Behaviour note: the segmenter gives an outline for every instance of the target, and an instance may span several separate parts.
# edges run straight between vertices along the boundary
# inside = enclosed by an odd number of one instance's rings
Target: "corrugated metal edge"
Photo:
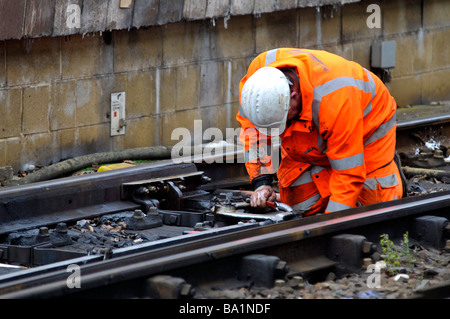
[[[169,1],[159,0],[133,0],[130,8],[120,8],[120,0],[0,0],[0,40],[43,37],[44,36],[60,36],[136,28],[180,22],[186,20],[190,21],[253,14],[257,15],[261,14],[298,8],[337,5],[360,2],[362,0],[251,0],[247,1],[237,0],[173,0]]]

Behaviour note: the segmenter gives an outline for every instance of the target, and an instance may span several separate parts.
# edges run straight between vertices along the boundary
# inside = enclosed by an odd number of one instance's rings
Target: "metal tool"
[[[278,212],[277,217],[282,220],[287,220],[296,216],[302,217],[301,216],[301,214],[285,203],[266,201],[266,205],[271,208]]]
[[[287,212],[295,212],[293,208],[286,204],[285,203],[266,201],[266,205],[278,211]]]

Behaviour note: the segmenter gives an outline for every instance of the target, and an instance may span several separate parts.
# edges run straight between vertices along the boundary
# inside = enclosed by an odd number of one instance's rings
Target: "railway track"
[[[415,244],[437,250],[445,249],[447,243],[450,193],[442,192],[410,197],[395,201],[336,213],[303,218],[289,213],[254,211],[248,204],[248,179],[238,152],[233,163],[196,164],[190,163],[173,164],[170,160],[105,173],[66,178],[18,187],[0,189],[0,262],[25,268],[5,268],[6,273],[0,276],[0,298],[187,298],[191,299],[208,297],[208,291],[233,287],[274,287],[278,279],[288,281],[298,277],[313,281],[319,280],[331,271],[339,275],[360,271],[365,262],[380,250],[377,246],[381,234],[389,234],[394,241],[401,239],[405,232],[409,232]],[[413,162],[417,160],[407,149],[425,139],[431,125],[445,136],[447,119],[438,116],[439,123],[433,120],[399,122],[399,145],[405,161]],[[446,286],[417,295],[424,298],[429,296],[450,297]],[[434,168],[437,164],[426,157],[426,168]],[[418,139],[418,124],[425,132]],[[410,141],[413,126],[415,142]],[[255,269],[266,269],[262,273]]]
[[[325,270],[345,273],[361,269],[363,260],[375,252],[375,245],[381,233],[389,233],[394,238],[400,238],[405,231],[410,231],[414,239],[421,243],[439,249],[444,247],[447,236],[450,199],[450,193],[446,192],[405,199],[386,204],[341,212],[334,216],[326,215],[304,218],[266,225],[256,224],[230,226],[222,231],[214,229],[189,235],[189,240],[172,239],[162,243],[142,245],[114,252],[107,259],[103,256],[87,256],[0,277],[0,293],[2,298],[14,298],[101,297],[110,298],[181,297],[196,297],[190,287],[202,290],[215,285],[250,285],[273,286],[276,279],[283,279],[287,276],[319,276]],[[69,265],[79,265],[80,288],[69,287],[68,283],[71,273],[67,271]],[[167,288],[160,296],[156,296],[159,290],[151,287],[157,285]],[[255,269],[265,269],[266,273],[259,273]]]

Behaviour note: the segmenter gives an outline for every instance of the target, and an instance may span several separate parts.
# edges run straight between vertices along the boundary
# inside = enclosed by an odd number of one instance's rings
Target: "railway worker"
[[[396,140],[396,102],[380,79],[358,64],[328,52],[293,48],[279,48],[262,53],[253,60],[239,85],[240,107],[236,117],[241,126],[240,140],[244,145],[246,165],[254,190],[251,199],[252,207],[266,207],[266,201],[278,200],[289,205],[306,216],[322,212],[330,213],[349,208],[401,198],[404,194],[400,171],[394,159]],[[259,154],[265,144],[270,144],[274,137],[281,141],[281,161],[279,167],[274,167],[271,153]],[[272,188],[274,173],[278,179],[279,194]]]

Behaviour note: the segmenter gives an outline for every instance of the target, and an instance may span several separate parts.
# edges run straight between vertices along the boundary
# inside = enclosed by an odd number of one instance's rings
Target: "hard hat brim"
[[[266,127],[258,126],[256,127],[259,132],[268,136],[275,137],[280,135],[285,131],[288,113],[286,113],[283,120],[280,122]]]

